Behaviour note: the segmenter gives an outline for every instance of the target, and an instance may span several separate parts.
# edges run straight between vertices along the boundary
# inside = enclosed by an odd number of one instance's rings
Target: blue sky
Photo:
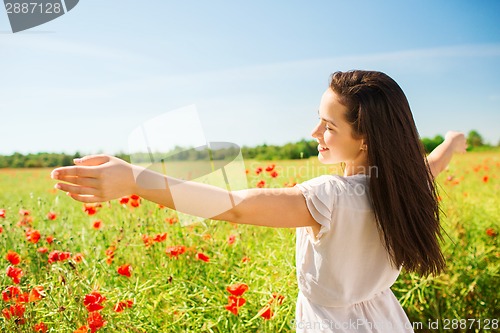
[[[115,153],[128,150],[128,137],[138,125],[167,112],[190,105],[196,105],[205,138],[210,141],[229,141],[239,145],[278,144],[308,138],[317,118],[319,100],[328,83],[329,74],[337,70],[366,69],[385,71],[400,84],[408,97],[421,137],[443,134],[449,129],[465,131],[476,129],[491,143],[499,143],[500,105],[500,2],[493,1],[165,1],[84,0],[63,17],[24,32],[12,34],[6,12],[0,9],[0,110],[1,114],[0,154],[39,152]],[[198,123],[174,135],[173,143],[182,146],[201,135]]]

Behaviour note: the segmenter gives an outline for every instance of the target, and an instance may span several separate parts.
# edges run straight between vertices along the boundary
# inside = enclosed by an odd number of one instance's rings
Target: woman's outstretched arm
[[[452,131],[450,131],[446,134],[444,142],[437,147],[427,156],[427,160],[433,177],[436,178],[447,166],[451,160],[454,153],[465,153],[466,149],[466,141],[465,137],[463,133]]]
[[[98,155],[86,157],[75,161],[75,166],[59,168],[52,171],[52,178],[60,181],[55,187],[66,192],[74,199],[85,203],[109,201],[134,193],[145,199],[171,208],[182,207],[179,211],[196,216],[245,224],[249,224],[273,227],[297,227],[312,226],[314,231],[319,230],[319,224],[311,217],[302,193],[296,188],[268,189],[251,189],[231,192],[214,186],[192,182],[184,182],[126,162],[111,156]],[[220,210],[221,202],[228,203],[228,198],[235,204]]]

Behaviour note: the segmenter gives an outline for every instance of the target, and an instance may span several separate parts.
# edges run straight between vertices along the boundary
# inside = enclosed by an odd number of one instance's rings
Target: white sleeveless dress
[[[368,196],[369,177],[365,175],[357,175],[344,177],[329,175],[315,178],[309,181],[296,185],[304,195],[310,213],[322,227],[315,238],[310,227],[298,228],[296,232],[296,264],[299,292],[297,301],[295,326],[297,332],[344,332],[369,333],[414,332],[403,309],[390,289],[400,273],[400,269],[394,268],[379,236],[373,211]]]

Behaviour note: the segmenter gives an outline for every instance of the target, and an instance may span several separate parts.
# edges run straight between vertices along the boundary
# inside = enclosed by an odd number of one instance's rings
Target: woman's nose
[[[320,121],[313,129],[311,133],[311,136],[314,138],[318,138],[322,136],[323,134],[322,129],[321,131],[321,126],[322,122]]]

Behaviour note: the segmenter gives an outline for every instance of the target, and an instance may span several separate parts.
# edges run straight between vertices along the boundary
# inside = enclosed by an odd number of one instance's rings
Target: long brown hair
[[[351,124],[355,138],[363,137],[367,146],[369,167],[376,167],[377,175],[370,177],[369,191],[378,227],[393,264],[397,267],[403,266],[407,271],[415,271],[424,275],[441,273],[445,266],[445,260],[440,248],[439,242],[442,238],[439,215],[440,211],[435,184],[430,172],[423,146],[420,140],[408,102],[401,88],[392,78],[381,72],[356,70],[347,72],[332,73],[330,86],[339,98],[341,103],[347,107],[346,120]]]

